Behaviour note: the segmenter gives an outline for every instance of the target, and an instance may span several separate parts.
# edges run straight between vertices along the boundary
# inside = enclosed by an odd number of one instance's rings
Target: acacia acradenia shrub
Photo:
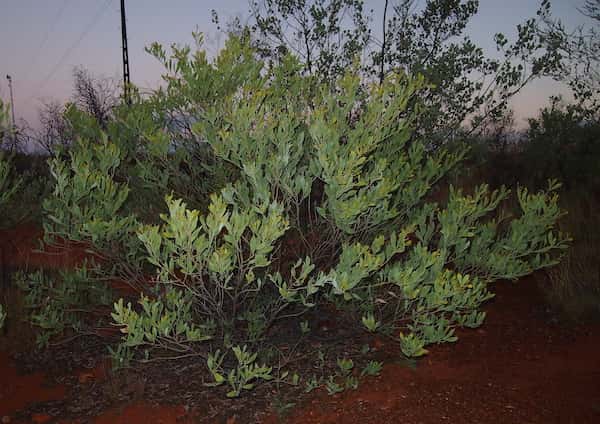
[[[331,85],[321,86],[302,74],[298,61],[290,55],[270,68],[255,57],[242,39],[232,38],[213,62],[203,53],[178,48],[170,58],[158,45],[150,50],[167,66],[166,87],[155,95],[194,115],[191,129],[195,138],[209,144],[212,154],[238,171],[226,187],[211,196],[206,212],[187,208],[188,200],[165,195],[167,208],[159,224],[138,226],[137,235],[158,288],[151,297],[144,293],[138,305],[118,301],[112,317],[122,327],[124,347],[165,348],[175,351],[175,356],[195,351],[200,342],[247,352],[225,379],[220,351],[208,357],[216,384],[228,380],[235,396],[249,380],[269,378],[269,367],[254,364],[255,356],[239,345],[263,343],[276,320],[298,318],[303,311],[331,301],[347,306],[368,331],[379,331],[398,340],[406,356],[424,355],[428,344],[455,341],[455,327],[480,325],[485,317],[479,306],[492,296],[487,287],[493,280],[518,278],[556,262],[568,239],[554,228],[560,213],[554,182],[543,192],[533,193],[517,188],[519,209],[511,221],[498,211],[511,192],[503,188],[492,192],[485,184],[468,194],[450,186],[448,199],[438,203],[431,200],[431,193],[463,158],[465,151],[428,150],[425,143],[410,137],[415,116],[406,105],[416,101],[425,83],[421,77],[390,73],[381,85],[363,82],[353,68]],[[113,232],[123,227],[119,208],[106,211],[107,205],[88,205],[111,213],[89,218],[90,242],[95,228],[108,224]],[[290,259],[287,246],[296,239],[301,246]],[[78,195],[63,207],[75,214]],[[55,195],[78,188],[66,181]],[[93,149],[111,149],[109,142]],[[116,206],[120,196],[114,195],[110,203]]]

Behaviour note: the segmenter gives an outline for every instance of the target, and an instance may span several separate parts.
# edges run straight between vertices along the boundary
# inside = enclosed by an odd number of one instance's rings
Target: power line
[[[112,1],[113,0],[107,0],[101,7],[94,16],[91,22],[86,26],[84,30],[73,44],[67,49],[58,62],[51,71],[36,88],[33,93],[28,100],[28,101],[49,81],[63,64],[63,63],[70,55],[79,45],[83,40],[91,31],[101,17],[104,13]]]
[[[56,25],[59,21],[71,0],[64,0],[62,5],[58,12],[55,16],[50,25],[47,29],[41,40],[41,42],[36,50],[34,55],[30,59],[26,68],[25,75],[21,78],[26,81],[28,77],[31,72],[31,70],[37,61],[40,53],[45,46],[50,36],[54,31]]]

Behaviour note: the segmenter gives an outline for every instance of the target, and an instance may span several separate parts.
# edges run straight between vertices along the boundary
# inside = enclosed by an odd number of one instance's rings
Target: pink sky
[[[71,73],[74,66],[80,65],[99,75],[121,79],[121,50],[119,0],[3,0],[0,18],[0,76],[0,97],[8,101],[8,88],[4,76],[9,73],[13,78],[17,119],[25,119],[33,125],[37,122],[37,109],[41,101],[49,99],[66,100],[71,94],[72,86]],[[190,43],[192,30],[198,29],[207,35],[207,47],[214,53],[222,41],[211,22],[210,10],[215,8],[222,16],[247,15],[248,0],[126,0],[132,82],[146,88],[156,87],[160,80],[161,66],[144,51],[144,47],[157,40],[167,46],[173,43]],[[471,37],[489,53],[493,53],[492,35],[498,31],[512,36],[517,24],[534,15],[539,3],[535,0],[481,0],[478,14],[468,27]],[[512,101],[518,120],[522,125],[526,117],[536,115],[539,108],[545,105],[549,96],[565,90],[558,84],[548,80],[534,82]],[[553,11],[571,27],[585,22],[576,9],[582,5],[584,0],[553,0]],[[375,20],[381,19],[382,0],[366,0],[367,7],[375,9]]]

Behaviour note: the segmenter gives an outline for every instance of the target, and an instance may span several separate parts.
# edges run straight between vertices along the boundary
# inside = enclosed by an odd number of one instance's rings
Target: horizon
[[[18,122],[24,120],[34,129],[39,124],[38,110],[43,102],[54,100],[65,102],[71,97],[73,68],[80,66],[86,69],[94,76],[122,81],[120,6],[118,0],[66,0],[41,3],[35,0],[7,0],[0,21],[0,57],[12,58],[0,68],[3,77],[0,86],[0,97],[9,101],[9,91],[5,75],[10,75],[13,81],[15,113]],[[143,49],[155,41],[167,47],[173,44],[192,44],[192,30],[205,33],[205,48],[213,57],[223,44],[225,35],[218,32],[211,20],[211,10],[215,9],[224,22],[235,16],[248,17],[248,0],[181,0],[168,4],[158,0],[129,0],[126,5],[129,59],[132,83],[143,89],[157,89],[164,71],[160,64]],[[490,56],[494,57],[495,47],[492,39],[495,33],[502,32],[512,40],[518,23],[534,15],[540,0],[508,0],[500,4],[492,0],[480,0],[478,14],[468,23],[467,34]],[[548,78],[541,78],[529,83],[511,102],[515,115],[515,127],[519,130],[525,129],[528,118],[538,116],[540,109],[549,104],[549,96],[560,94],[569,99],[567,87]],[[584,24],[587,19],[576,10],[583,5],[584,0],[552,1],[553,15],[561,19],[569,29]],[[375,0],[365,0],[365,10],[374,9],[372,25],[374,37],[378,36],[377,24],[381,19],[383,3]],[[28,18],[31,24],[23,25]]]

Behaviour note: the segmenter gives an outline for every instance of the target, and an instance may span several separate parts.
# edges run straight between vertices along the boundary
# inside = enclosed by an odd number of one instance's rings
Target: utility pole
[[[120,0],[121,8],[121,18],[122,40],[123,71],[124,97],[127,104],[131,104],[130,89],[130,75],[128,55],[127,38],[126,23],[125,4],[125,0]]]
[[[385,77],[384,68],[386,48],[386,35],[387,37],[386,28],[386,24],[388,4],[388,0],[385,0],[383,15],[383,27],[382,32],[383,30],[382,39],[383,37],[381,52],[381,61],[380,66],[379,79],[380,85],[382,85]]]
[[[14,100],[12,83],[12,79],[10,75],[6,75],[8,82],[10,94],[10,101],[12,117],[12,127],[11,136],[12,134],[13,147],[17,146],[16,145],[16,122],[15,117]]]

